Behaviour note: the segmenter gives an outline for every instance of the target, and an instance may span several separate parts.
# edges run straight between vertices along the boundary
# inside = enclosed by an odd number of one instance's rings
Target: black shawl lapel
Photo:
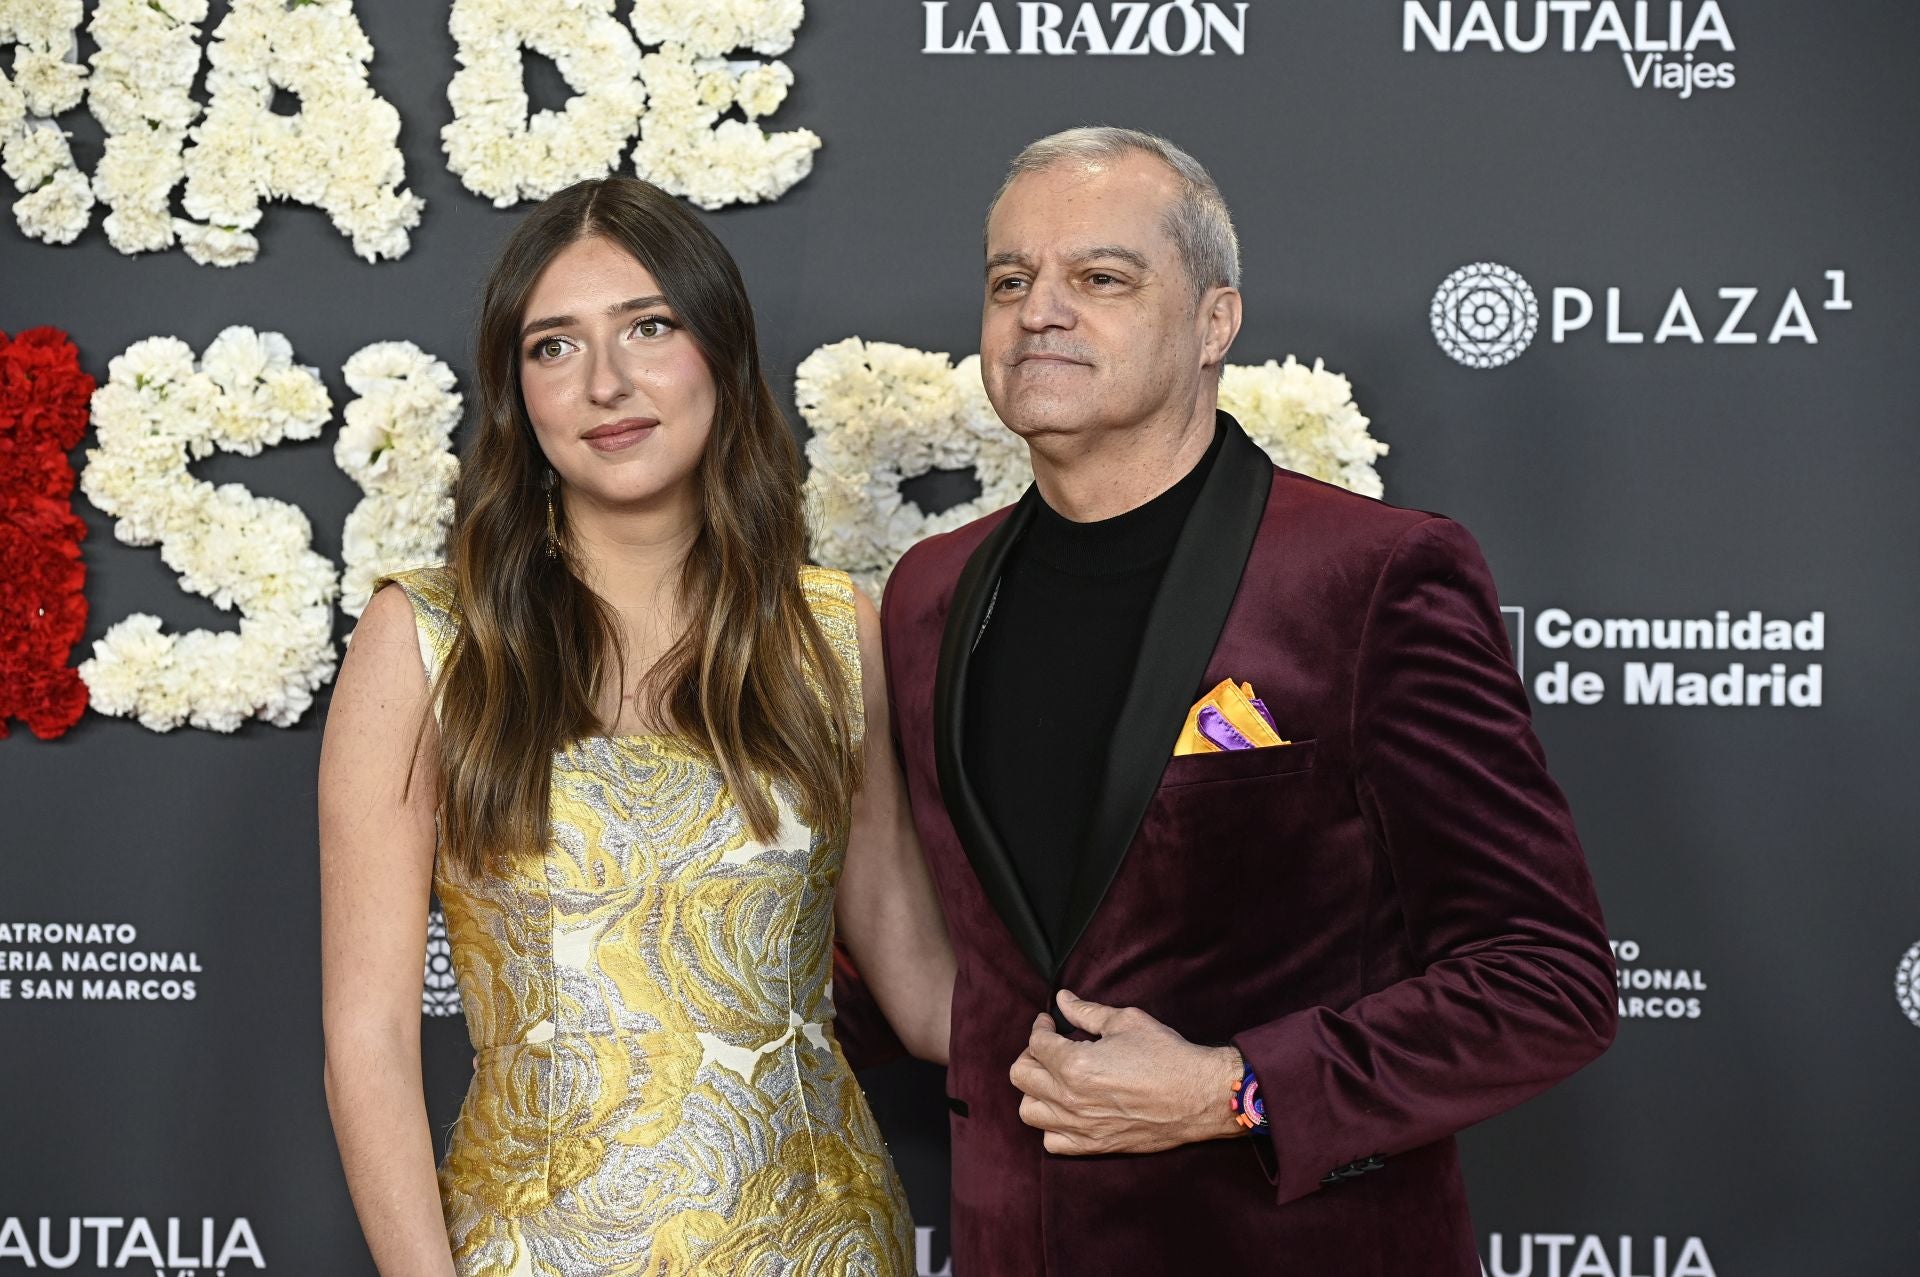
[[[1042,926],[1020,882],[1010,858],[967,779],[963,764],[967,671],[1008,554],[1032,518],[1038,494],[1031,485],[1013,511],[973,552],[956,584],[943,633],[935,684],[934,739],[937,774],[943,799],[962,846],[992,906],[1038,972],[1051,973],[1055,964]]]
[[[1274,464],[1229,415],[1221,413],[1226,438],[1177,541],[1149,613],[1137,662],[1116,722],[1099,803],[1088,825],[1088,839],[1070,892],[1063,931],[1065,943],[1050,974],[1056,979],[1113,881],[1158,785],[1195,699],[1230,610],[1269,500]]]

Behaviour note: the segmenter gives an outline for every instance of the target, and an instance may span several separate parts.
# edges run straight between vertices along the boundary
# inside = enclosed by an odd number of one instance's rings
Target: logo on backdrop
[[[1906,952],[1898,966],[1896,976],[1896,995],[1901,1009],[1911,1023],[1920,1028],[1920,943],[1916,943]]]
[[[1164,3],[1080,3],[1069,18],[1066,5],[1047,3],[999,4],[986,0],[975,5],[924,0],[924,54],[1135,55],[1244,54],[1248,3],[1219,4],[1198,0],[1170,0]]]
[[[1442,283],[1431,304],[1430,321],[1435,338],[1446,353],[1460,363],[1477,368],[1495,368],[1518,358],[1532,342],[1538,327],[1539,309],[1534,291],[1516,271],[1496,263],[1480,262],[1456,270]]]
[[[243,1262],[254,1270],[265,1271],[267,1264],[249,1221],[243,1217],[227,1223],[209,1217],[200,1219],[90,1216],[62,1220],[8,1217],[0,1221],[0,1260],[18,1259],[24,1268],[70,1269],[89,1254],[96,1269],[137,1269],[154,1272],[157,1277],[231,1277]]]
[[[0,922],[0,1001],[101,1001],[188,1002],[198,998],[198,977],[205,972],[197,951],[156,948],[130,923],[30,922]]]
[[[919,1225],[915,1230],[916,1277],[953,1277],[952,1261],[949,1256],[936,1269],[933,1257],[935,1228]]]
[[[1799,287],[1772,288],[1755,285],[1729,285],[1706,289],[1674,288],[1661,308],[1619,286],[1604,288],[1604,330],[1595,329],[1596,301],[1593,290],[1563,284],[1552,288],[1547,335],[1554,346],[1587,340],[1613,346],[1682,344],[1724,346],[1779,345],[1790,342],[1816,346],[1822,337],[1814,314],[1852,311],[1845,270],[1825,270],[1823,285],[1808,288],[1812,310]],[[1539,327],[1540,311],[1535,291],[1517,271],[1494,262],[1478,262],[1452,272],[1441,284],[1430,305],[1430,324],[1437,343],[1448,356],[1470,368],[1491,369],[1510,363],[1531,345]]]
[[[422,1000],[423,1016],[440,1017],[458,1015],[462,1010],[452,966],[450,945],[443,911],[435,907],[429,914]]]
[[[1732,88],[1736,83],[1735,44],[1721,6],[1714,0],[1694,4],[1673,0],[1663,5],[1649,0],[1556,0],[1454,3],[1450,0],[1404,0],[1402,52],[1463,53],[1478,49],[1497,54],[1555,51],[1571,54],[1619,53],[1628,83],[1634,88],[1671,91],[1684,101],[1703,91]]]
[[[1561,606],[1539,610],[1529,628],[1526,607],[1506,606],[1501,608],[1518,670],[1539,705],[1594,706],[1615,699],[1626,705],[1713,708],[1820,708],[1823,703],[1823,664],[1807,655],[1825,652],[1825,613],[1817,610],[1803,617],[1771,617],[1755,609],[1737,614],[1725,609],[1702,615],[1674,618],[1577,616]],[[1550,657],[1530,656],[1530,644],[1546,649]],[[1572,652],[1570,659],[1556,659],[1560,652]]]
[[[1697,1020],[1703,1015],[1702,1000],[1707,987],[1702,969],[1658,967],[1641,965],[1642,947],[1636,940],[1611,940],[1610,945],[1615,959],[1619,1015],[1622,1019]]]
[[[1527,1277],[1531,1274],[1577,1277],[1717,1277],[1704,1242],[1697,1236],[1674,1240],[1662,1235],[1639,1239],[1628,1236],[1608,1237],[1566,1234],[1521,1234],[1516,1237],[1493,1232],[1488,1238],[1486,1255],[1481,1270],[1484,1277]]]

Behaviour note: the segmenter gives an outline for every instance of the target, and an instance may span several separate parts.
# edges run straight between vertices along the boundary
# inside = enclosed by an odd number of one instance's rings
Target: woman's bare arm
[[[434,802],[437,737],[427,711],[428,693],[411,607],[400,589],[388,586],[373,598],[357,627],[333,693],[320,764],[319,797],[326,1095],[348,1184],[372,1256],[382,1277],[449,1277],[454,1272],[436,1184],[434,1154],[423,1094],[420,1028],[426,921],[435,844]]]
[[[853,801],[852,827],[838,894],[837,913],[841,937],[899,1039],[913,1055],[939,1063],[946,1063],[955,960],[932,880],[922,855],[901,770],[893,750],[878,614],[865,596],[855,590],[866,726],[864,779]]]

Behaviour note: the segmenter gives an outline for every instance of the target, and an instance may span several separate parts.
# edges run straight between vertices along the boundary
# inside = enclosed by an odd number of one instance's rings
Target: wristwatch
[[[1271,1134],[1257,1077],[1251,1064],[1244,1062],[1243,1075],[1231,1084],[1232,1093],[1228,1102],[1236,1122],[1251,1133]]]

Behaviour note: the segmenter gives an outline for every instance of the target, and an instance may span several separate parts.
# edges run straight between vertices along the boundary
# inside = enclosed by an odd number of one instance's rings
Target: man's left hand
[[[1095,1036],[1097,1041],[1073,1041],[1058,1033],[1051,1017],[1043,1013],[1034,1021],[1028,1046],[1009,1071],[1011,1079],[1024,1096],[1019,1110],[1022,1121],[1045,1132],[1044,1145],[1048,1152],[1076,1155],[1155,1152],[1197,1141],[1231,1137],[1243,1133],[1228,1107],[1233,1083],[1242,1075],[1243,1061],[1234,1047],[1198,1047],[1138,1008],[1116,1008],[1084,1000],[1062,989],[1056,1001],[1071,1025]]]

